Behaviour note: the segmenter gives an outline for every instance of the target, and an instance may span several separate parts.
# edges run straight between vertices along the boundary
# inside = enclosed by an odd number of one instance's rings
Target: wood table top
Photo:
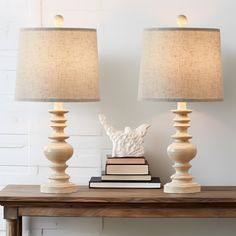
[[[220,187],[214,186],[202,187],[202,192],[198,193],[186,194],[168,194],[163,192],[163,189],[91,189],[86,186],[80,186],[78,192],[69,194],[50,194],[40,193],[40,185],[7,185],[0,193],[0,204],[4,205],[4,203],[21,202],[25,202],[58,203],[130,203],[159,203],[163,204],[170,203],[214,203],[236,203],[236,186],[227,187],[219,186]]]

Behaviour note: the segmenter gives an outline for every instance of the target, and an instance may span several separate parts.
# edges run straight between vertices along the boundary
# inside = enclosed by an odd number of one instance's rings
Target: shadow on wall
[[[104,230],[101,236],[108,236],[112,235],[117,236],[128,236],[132,235],[141,236],[145,235],[150,236],[191,236],[195,235],[208,236],[218,236],[222,235],[233,236],[235,235],[235,219],[175,219],[177,218],[169,219],[119,219],[113,219],[105,218],[104,223]]]
[[[170,176],[174,173],[174,169],[172,167],[173,163],[167,154],[167,147],[172,141],[170,136],[176,132],[172,126],[172,113],[168,109],[164,112],[161,112],[154,117],[150,121],[151,127],[145,141],[145,154],[149,163],[152,176],[157,176],[161,177],[162,184],[170,181]],[[175,104],[171,103],[174,108]]]
[[[224,101],[227,105],[229,104],[230,106],[233,102],[235,105],[236,97],[236,55],[236,51],[231,51],[223,48],[222,50],[223,52],[222,61],[223,61],[222,65],[223,69],[223,73],[224,89]]]

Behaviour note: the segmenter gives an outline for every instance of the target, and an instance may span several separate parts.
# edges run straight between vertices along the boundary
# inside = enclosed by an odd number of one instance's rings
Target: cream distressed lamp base
[[[60,184],[48,183],[46,184],[42,184],[40,187],[40,192],[45,193],[51,193],[55,194],[64,193],[73,193],[78,191],[78,186],[72,183]]]
[[[66,163],[70,158],[73,154],[73,147],[65,141],[70,136],[65,135],[64,130],[66,126],[66,120],[64,114],[68,112],[67,110],[64,110],[62,103],[54,103],[54,109],[49,111],[53,115],[51,121],[51,126],[53,129],[53,134],[49,137],[52,141],[49,145],[45,147],[44,152],[48,160],[52,162],[52,164],[50,167],[53,173],[49,178],[49,182],[40,186],[40,191],[44,193],[72,193],[78,191],[78,186],[70,182],[69,183],[70,176],[64,172],[67,167]]]
[[[176,162],[173,166],[176,172],[175,174],[171,176],[172,182],[168,183],[164,186],[164,192],[169,193],[195,193],[201,191],[201,186],[198,184],[193,182],[193,177],[188,172],[191,167],[189,163],[195,156],[197,152],[196,147],[188,141],[193,137],[188,134],[187,130],[190,126],[190,119],[187,115],[193,111],[187,109],[186,103],[178,103],[177,110],[172,110],[176,115],[174,119],[174,126],[177,130],[176,133],[172,137],[174,140],[172,144],[168,147],[167,151],[170,158]]]

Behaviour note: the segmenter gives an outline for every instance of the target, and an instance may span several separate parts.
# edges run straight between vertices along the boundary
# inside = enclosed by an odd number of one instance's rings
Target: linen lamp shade
[[[223,99],[223,89],[221,71],[220,31],[218,29],[196,28],[185,28],[179,27],[177,28],[151,28],[144,31],[142,58],[141,61],[139,87],[139,99],[161,100],[174,101],[211,101]]]
[[[27,28],[20,31],[16,86],[16,100],[31,101],[62,102],[74,102],[95,101],[99,100],[98,60],[96,29],[61,28]]]

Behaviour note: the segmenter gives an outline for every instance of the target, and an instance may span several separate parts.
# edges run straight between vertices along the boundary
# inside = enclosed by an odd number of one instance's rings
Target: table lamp
[[[200,192],[201,186],[193,181],[192,175],[188,172],[191,167],[189,163],[197,153],[196,147],[188,141],[193,137],[188,134],[187,130],[190,126],[190,119],[187,115],[193,111],[187,109],[186,102],[201,101],[216,101],[223,100],[223,89],[221,65],[220,38],[220,29],[205,28],[182,28],[188,22],[185,16],[181,15],[176,19],[180,27],[172,28],[151,28],[144,31],[143,47],[140,70],[139,91],[138,98],[145,100],[170,101],[174,101],[178,102],[177,109],[172,111],[176,114],[174,121],[174,126],[177,131],[172,137],[174,142],[168,147],[167,152],[169,157],[174,160],[175,174],[171,176],[172,181],[164,186],[164,192],[171,193],[191,193]]]
[[[49,178],[49,182],[40,186],[40,190],[44,193],[69,193],[78,191],[78,186],[69,181],[70,177],[65,171],[67,167],[66,163],[73,154],[73,147],[65,141],[69,137],[63,132],[66,125],[66,120],[64,114],[69,112],[63,108],[62,102],[84,102],[99,101],[98,59],[96,29],[62,28],[54,27],[56,28],[27,28],[20,31],[15,96],[16,100],[23,101],[46,102],[55,102],[54,109],[49,111],[52,115],[51,124],[53,131],[52,135],[49,137],[52,141],[44,150],[45,155],[52,164],[51,166],[52,174]],[[62,17],[56,16],[55,20],[61,23]]]

